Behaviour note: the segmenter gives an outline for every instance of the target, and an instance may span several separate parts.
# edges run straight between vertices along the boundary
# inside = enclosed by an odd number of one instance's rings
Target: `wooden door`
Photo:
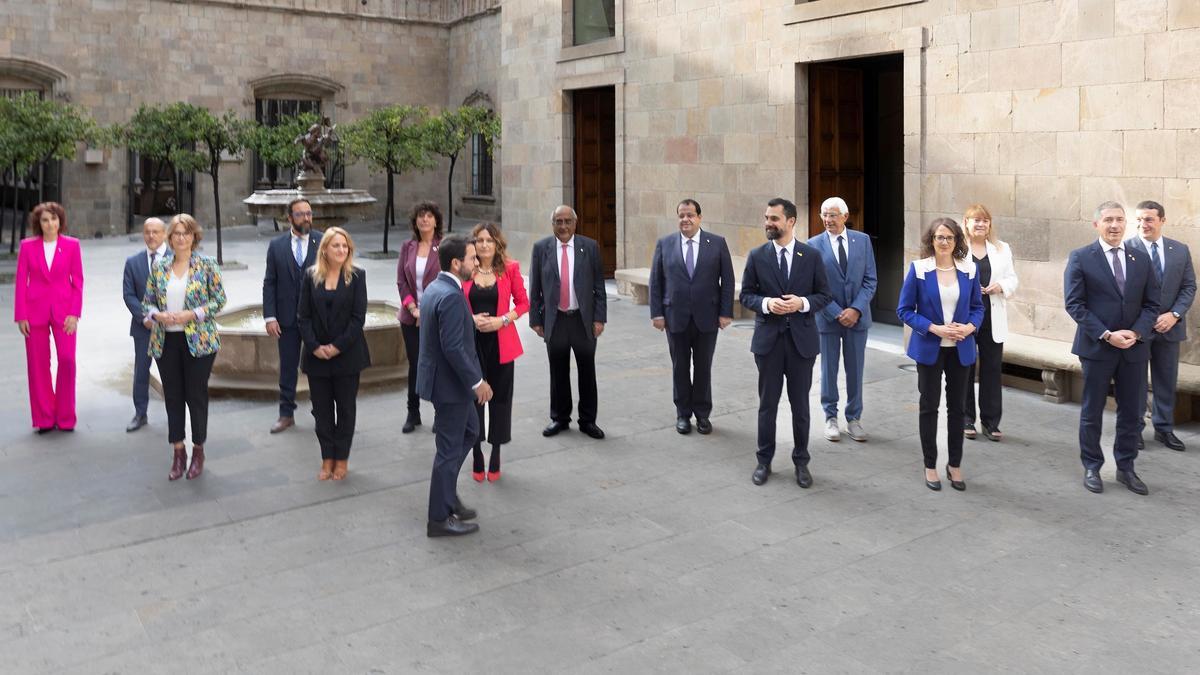
[[[616,268],[616,228],[615,91],[613,87],[596,88],[572,92],[574,128],[573,159],[574,185],[574,206],[579,218],[577,233],[598,241],[606,277],[612,277]]]
[[[863,74],[862,69],[813,64],[809,71],[809,237],[824,230],[819,216],[821,202],[828,197],[839,196],[846,201],[852,214],[848,226],[861,230],[865,219],[865,207],[863,99]]]

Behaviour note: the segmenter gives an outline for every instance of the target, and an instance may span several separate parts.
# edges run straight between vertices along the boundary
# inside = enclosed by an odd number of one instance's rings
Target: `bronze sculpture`
[[[301,163],[302,172],[311,172],[316,175],[323,175],[323,168],[328,160],[325,151],[325,146],[329,143],[338,140],[335,132],[337,124],[331,124],[330,118],[324,117],[319,124],[313,124],[306,133],[297,137],[293,142],[304,147]]]

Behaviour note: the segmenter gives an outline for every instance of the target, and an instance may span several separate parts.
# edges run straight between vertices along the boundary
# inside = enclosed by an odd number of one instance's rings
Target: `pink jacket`
[[[75,237],[59,235],[51,269],[47,269],[42,237],[27,238],[21,242],[15,280],[14,321],[28,321],[34,325],[40,326],[64,322],[67,316],[81,317],[84,281],[80,242]]]
[[[514,308],[519,318],[529,312],[530,304],[517,261],[511,260],[506,263],[504,275],[497,279],[498,303],[496,316],[502,316]],[[523,354],[523,348],[517,331],[516,320],[498,331],[498,340],[500,363],[510,363]],[[473,280],[468,280],[463,283],[463,292],[468,298],[468,306],[470,305],[469,294],[473,284]]]

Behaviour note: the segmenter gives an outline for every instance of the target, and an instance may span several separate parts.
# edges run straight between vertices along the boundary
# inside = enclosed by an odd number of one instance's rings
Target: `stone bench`
[[[618,286],[618,294],[630,296],[636,305],[649,305],[649,291],[650,267],[637,268],[619,269],[615,271],[614,276]],[[741,319],[752,318],[754,314],[744,308],[739,301],[741,276],[745,266],[746,258],[742,256],[731,256],[734,270],[735,281],[734,290],[734,319]]]

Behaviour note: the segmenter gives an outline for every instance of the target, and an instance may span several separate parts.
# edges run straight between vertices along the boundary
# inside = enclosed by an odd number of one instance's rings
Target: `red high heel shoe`
[[[472,471],[472,476],[475,481],[480,483],[484,482],[485,476],[484,472],[476,472]]]
[[[495,482],[499,481],[502,473],[498,470],[494,471],[489,471],[487,474],[487,478],[489,482]]]

